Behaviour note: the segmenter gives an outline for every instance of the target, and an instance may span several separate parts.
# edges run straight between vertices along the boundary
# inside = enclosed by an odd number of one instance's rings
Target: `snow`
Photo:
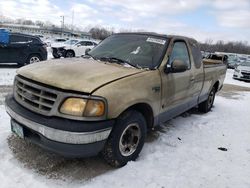
[[[4,68],[0,66],[0,85],[12,85],[14,80],[14,76],[16,75],[16,67],[15,67],[12,65],[5,65]],[[8,68],[5,68],[6,67]]]

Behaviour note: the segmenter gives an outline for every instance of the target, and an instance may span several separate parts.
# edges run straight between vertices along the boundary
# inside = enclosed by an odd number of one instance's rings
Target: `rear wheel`
[[[117,122],[114,127],[108,140],[102,152],[104,159],[112,166],[116,167],[120,167],[126,165],[128,161],[136,160],[143,147],[146,134],[146,123],[145,119],[142,114],[136,111],[133,110],[126,112],[118,118]]]
[[[213,105],[215,97],[216,91],[215,87],[213,87],[209,94],[209,95],[206,101],[203,102],[198,105],[198,108],[200,112],[202,112],[206,113],[210,111]]]
[[[36,63],[41,61],[41,59],[39,55],[33,54],[35,55],[30,55],[27,60],[25,64],[23,65],[26,65]]]

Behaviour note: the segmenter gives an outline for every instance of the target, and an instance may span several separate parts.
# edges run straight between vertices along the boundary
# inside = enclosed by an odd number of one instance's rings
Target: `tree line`
[[[239,54],[250,54],[250,47],[247,42],[237,41],[231,41],[227,42],[221,41],[221,40],[214,43],[211,39],[209,39],[204,42],[205,43],[200,43],[200,47],[202,51],[211,52],[211,53],[218,52],[236,53]]]

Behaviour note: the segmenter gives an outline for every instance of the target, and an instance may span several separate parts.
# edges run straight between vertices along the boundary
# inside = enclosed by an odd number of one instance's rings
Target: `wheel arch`
[[[29,59],[33,56],[35,55],[39,57],[41,62],[42,58],[40,54],[38,53],[32,53],[28,55],[24,63],[24,64],[27,63],[28,63]]]
[[[75,54],[76,55],[74,50],[72,49],[67,49],[65,53],[65,58],[68,51],[69,52],[73,52],[75,58]]]
[[[154,115],[152,107],[149,104],[145,103],[137,103],[135,104],[134,104],[130,106],[122,112],[119,116],[124,113],[131,110],[135,110],[139,112],[143,115],[145,119],[147,124],[147,128],[152,128],[154,124]]]
[[[213,86],[215,89],[217,93],[219,89],[219,81],[216,81],[214,85]]]

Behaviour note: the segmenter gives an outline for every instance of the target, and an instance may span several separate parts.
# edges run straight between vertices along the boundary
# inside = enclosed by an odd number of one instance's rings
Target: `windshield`
[[[69,40],[65,42],[65,44],[72,45],[78,42],[78,40]]]
[[[117,35],[113,35],[109,37],[102,42],[88,53],[91,56],[96,59],[104,60],[113,59],[120,60],[120,62],[127,63],[134,67],[141,68],[147,68],[152,69],[156,68],[159,64],[165,47],[167,43],[167,39],[153,36],[142,35],[138,34],[119,34]],[[109,61],[112,63],[118,61]]]

